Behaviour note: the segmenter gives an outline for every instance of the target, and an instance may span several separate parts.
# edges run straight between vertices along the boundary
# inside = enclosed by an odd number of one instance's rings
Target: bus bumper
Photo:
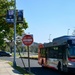
[[[73,68],[69,67],[68,70],[68,72],[73,73],[75,73],[75,68]]]

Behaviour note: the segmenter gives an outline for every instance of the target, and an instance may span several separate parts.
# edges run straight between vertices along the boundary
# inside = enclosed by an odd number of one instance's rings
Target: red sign
[[[22,39],[23,44],[28,46],[32,44],[33,42],[33,36],[31,35],[25,35]]]

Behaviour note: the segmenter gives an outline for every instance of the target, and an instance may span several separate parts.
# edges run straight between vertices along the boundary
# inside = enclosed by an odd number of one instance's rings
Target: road
[[[36,66],[41,67],[38,63],[37,60],[30,60],[30,67],[38,67]],[[16,64],[20,66],[20,67],[24,67],[22,62],[21,58],[16,58]],[[7,60],[13,62],[13,57],[0,57],[0,59]],[[28,67],[28,59],[23,59],[25,66],[26,67]]]
[[[30,63],[30,68],[31,72],[35,74],[36,75],[66,75],[64,73],[60,73],[57,71],[55,71],[51,69],[46,68],[42,68],[38,63],[37,60],[32,60],[31,58]],[[16,58],[16,64],[21,67],[24,68],[24,67],[20,58]],[[0,59],[5,60],[7,60],[13,62],[13,57],[0,57]],[[28,65],[28,59],[23,59],[23,60],[25,64],[25,69],[28,70],[29,70]],[[72,73],[72,75],[73,75],[73,74]]]

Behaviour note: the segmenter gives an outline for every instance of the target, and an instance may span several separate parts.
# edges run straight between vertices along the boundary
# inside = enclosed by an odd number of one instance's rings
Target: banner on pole
[[[14,23],[14,10],[10,9],[12,10],[7,10],[6,21],[9,23]]]
[[[8,10],[7,11],[6,19],[7,23],[14,23],[14,10],[12,9]],[[19,23],[23,23],[24,19],[23,21],[23,10],[16,10],[16,15],[15,13],[16,18],[16,22]]]
[[[17,14],[16,12],[17,18],[17,23],[23,23],[23,10],[17,10]]]

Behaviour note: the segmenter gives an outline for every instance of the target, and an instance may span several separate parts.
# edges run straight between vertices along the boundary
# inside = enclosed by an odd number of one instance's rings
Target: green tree
[[[12,8],[13,10],[14,6],[14,0],[0,0],[0,49],[4,46],[5,48],[6,43],[5,45],[5,40],[4,39],[6,38],[12,42],[14,34],[14,24],[9,24],[6,22],[6,18],[7,10],[8,10]],[[28,24],[25,19],[24,17],[24,22],[16,25],[16,31],[17,35],[20,35],[21,36],[24,31],[23,29],[27,30],[26,29],[28,28]]]

